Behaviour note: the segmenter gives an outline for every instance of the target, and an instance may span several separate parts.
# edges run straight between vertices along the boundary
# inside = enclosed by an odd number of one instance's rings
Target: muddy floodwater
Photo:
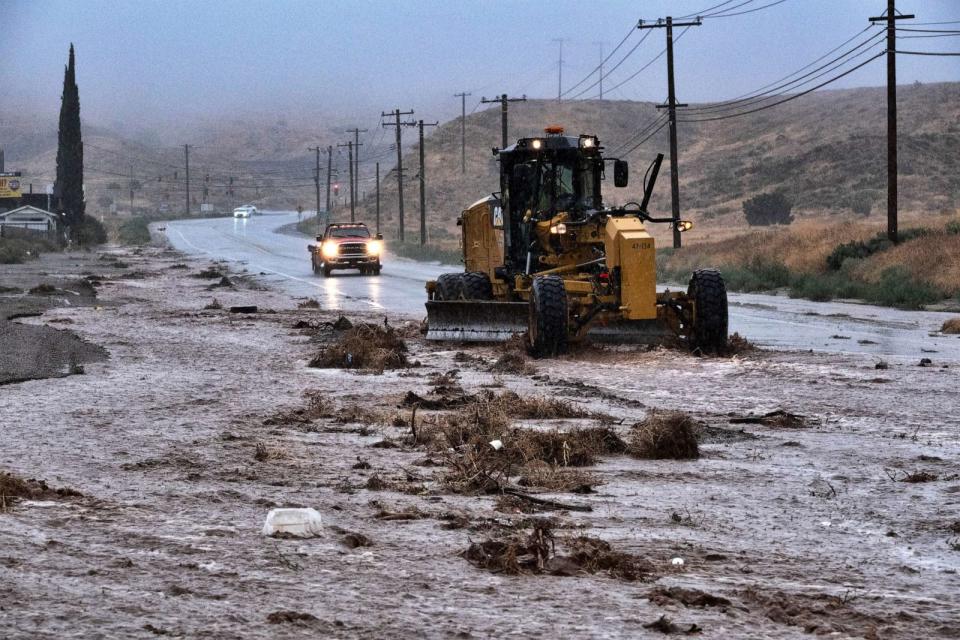
[[[361,638],[635,638],[688,633],[705,638],[954,638],[960,636],[960,368],[959,337],[938,334],[940,316],[783,300],[773,310],[763,296],[736,296],[733,312],[758,319],[737,329],[762,346],[729,357],[699,358],[673,348],[587,347],[560,358],[505,366],[502,347],[425,342],[410,315],[388,315],[371,306],[328,305],[323,290],[311,293],[319,309],[266,277],[243,278],[238,264],[149,247],[140,253],[112,249],[135,276],[106,275],[96,287],[99,304],[60,306],[15,321],[27,326],[64,326],[109,357],[84,364],[82,373],[0,386],[0,471],[73,491],[0,503],[0,638]],[[630,443],[634,424],[657,412],[686,411],[697,425],[699,459],[640,459],[625,452],[605,453],[576,470],[564,453],[553,459],[550,472],[583,474],[575,485],[546,487],[509,472],[500,481],[542,502],[509,502],[496,492],[470,491],[450,475],[464,448],[431,448],[414,435],[468,417],[457,398],[503,397],[507,393],[578,409],[572,418],[511,417],[502,442],[507,456],[515,429],[565,433],[602,427]],[[632,575],[601,564],[542,563],[546,569],[510,575],[478,566],[467,551],[486,541],[525,539],[538,531],[551,556],[582,538],[596,539],[643,569]],[[341,312],[352,322],[394,327],[408,349],[399,368],[352,370],[306,366],[343,336]],[[264,537],[261,530],[269,509],[279,507],[313,507],[323,516],[323,534],[305,539]],[[442,398],[412,414],[409,392],[421,399]],[[195,277],[212,267],[228,279]],[[253,305],[256,313],[231,313],[230,307]]]

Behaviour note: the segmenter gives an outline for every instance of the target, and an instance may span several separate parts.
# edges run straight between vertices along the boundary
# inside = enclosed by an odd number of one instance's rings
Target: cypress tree
[[[68,64],[65,70],[59,125],[56,180],[54,192],[64,224],[68,227],[72,238],[79,241],[79,233],[84,220],[85,210],[83,187],[83,148],[81,132],[79,95],[75,74],[74,46],[71,42]]]

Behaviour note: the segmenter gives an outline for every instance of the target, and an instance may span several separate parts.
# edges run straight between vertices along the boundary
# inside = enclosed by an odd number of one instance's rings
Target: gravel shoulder
[[[932,358],[931,367],[896,361],[879,371],[870,355],[753,351],[730,358],[697,358],[671,349],[583,349],[561,359],[523,363],[521,374],[494,369],[503,352],[499,347],[426,343],[412,322],[351,312],[350,321],[396,326],[417,366],[376,372],[307,367],[312,357],[337,340],[338,312],[300,306],[304,300],[261,288],[253,278],[160,248],[110,251],[136,276],[105,278],[96,289],[98,304],[58,306],[15,321],[25,328],[68,326],[78,339],[106,350],[110,358],[85,362],[83,374],[0,386],[0,470],[74,490],[83,495],[14,502],[0,510],[0,638],[142,637],[283,638],[316,637],[656,637],[671,629],[707,638],[776,637],[950,638],[960,631],[956,602],[960,587],[960,414],[956,392],[960,363]],[[588,508],[592,511],[504,509],[497,495],[452,490],[446,455],[411,442],[409,391],[425,399],[445,385],[468,394],[515,392],[523,397],[554,398],[604,418],[602,423],[628,440],[632,425],[654,411],[684,410],[700,425],[700,459],[642,460],[621,454],[607,455],[586,468],[591,494],[528,486],[538,498]],[[462,556],[474,542],[530,534],[546,520],[559,540],[590,535],[643,562],[644,574],[632,581],[605,570],[508,575],[480,569]],[[324,535],[310,539],[274,539],[259,532],[270,507],[313,506],[325,517]],[[514,424],[530,430],[567,430],[601,425],[593,416],[567,419],[516,418]],[[781,409],[801,418],[786,424],[732,421]],[[416,417],[421,428],[442,424],[449,411],[423,409]],[[257,313],[230,313],[230,306],[257,305]]]

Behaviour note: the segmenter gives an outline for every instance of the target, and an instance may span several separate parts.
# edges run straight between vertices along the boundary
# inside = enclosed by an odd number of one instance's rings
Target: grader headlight
[[[550,233],[554,235],[564,235],[567,231],[567,226],[563,223],[559,223],[554,225],[551,225],[550,229]]]
[[[693,228],[693,222],[686,220],[681,220],[676,223],[676,228],[681,232],[687,231]]]

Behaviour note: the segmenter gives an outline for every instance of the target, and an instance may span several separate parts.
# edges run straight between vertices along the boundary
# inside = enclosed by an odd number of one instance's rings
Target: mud
[[[116,251],[116,259],[151,276],[105,281],[97,296],[113,306],[63,306],[17,322],[29,327],[67,319],[78,337],[109,350],[110,360],[87,364],[85,374],[0,387],[0,469],[84,494],[74,499],[20,500],[0,516],[0,637],[201,637],[222,638],[369,637],[654,637],[665,631],[708,638],[777,637],[949,638],[957,636],[960,553],[955,547],[960,519],[960,422],[956,393],[960,363],[942,351],[934,368],[894,357],[878,386],[873,354],[753,350],[731,358],[700,358],[672,350],[616,349],[536,362],[537,376],[489,371],[503,352],[495,347],[425,343],[414,331],[402,336],[415,368],[360,370],[306,366],[336,335],[337,310],[297,308],[297,298],[244,286],[207,291],[208,281],[191,277],[211,264],[151,248],[138,254]],[[588,466],[574,467],[554,452],[548,465],[559,473],[584,472],[595,482],[587,493],[532,485],[521,490],[542,504],[513,494],[453,491],[447,454],[411,436],[411,407],[398,408],[410,391],[421,398],[466,396],[545,398],[574,410],[494,412],[490,423],[540,434],[605,428],[624,441],[651,410],[683,412],[698,424],[698,460],[642,460],[612,449],[600,451]],[[323,514],[325,534],[310,540],[271,539],[259,534],[268,509],[277,506],[311,506]],[[486,541],[518,541],[517,564],[544,558],[544,571],[511,574],[478,568],[460,554]],[[803,425],[730,424],[730,416],[762,416],[777,410],[806,418]],[[465,408],[417,410],[416,425],[426,433]],[[223,307],[254,305],[277,313],[234,314],[206,307],[216,295]],[[351,323],[383,326],[383,315],[352,313]],[[931,482],[901,482],[918,471],[938,476]],[[546,517],[552,538],[530,540]],[[617,566],[639,567],[632,581]],[[385,485],[365,487],[375,476]]]

